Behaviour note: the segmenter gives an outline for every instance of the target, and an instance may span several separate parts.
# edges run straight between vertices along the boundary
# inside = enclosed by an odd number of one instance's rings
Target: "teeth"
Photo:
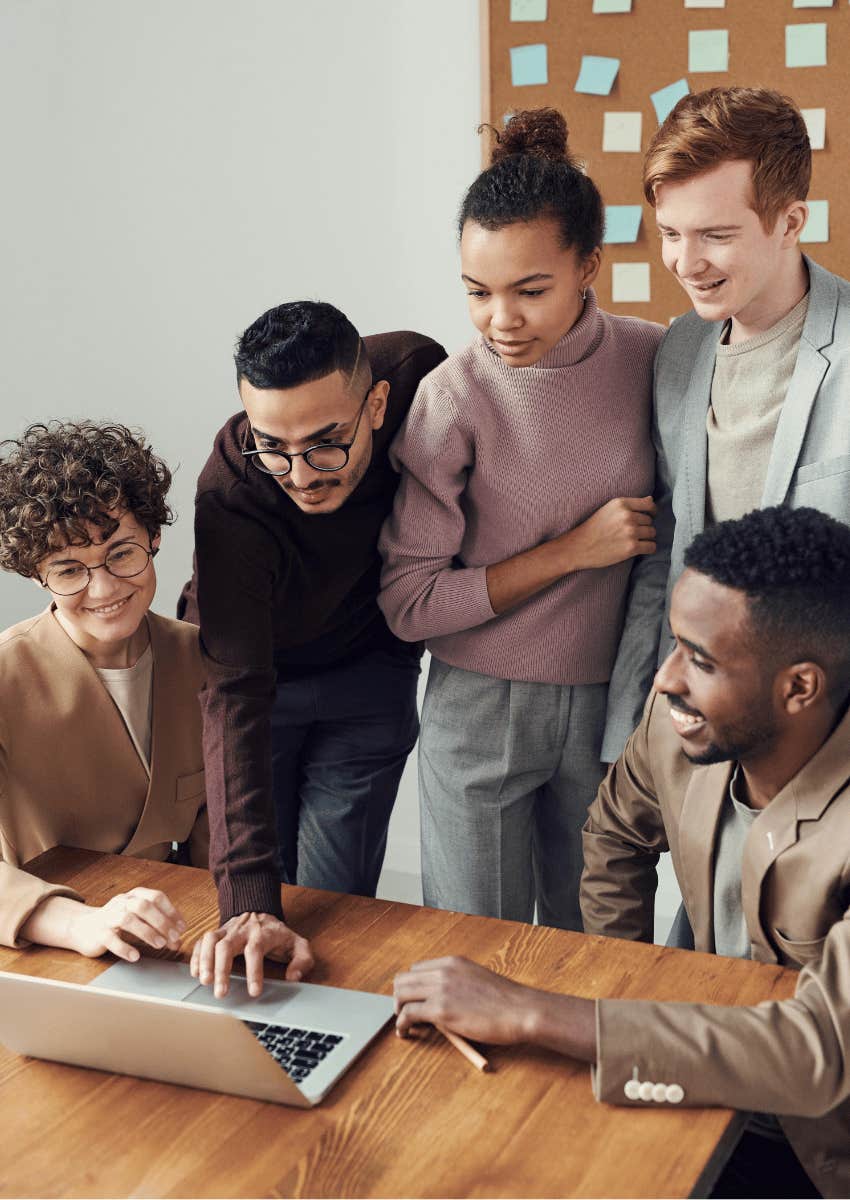
[[[111,605],[90,609],[91,612],[101,615],[108,615],[120,609],[130,598],[126,597],[121,600]]]
[[[670,714],[673,721],[683,727],[691,727],[701,723],[702,719],[701,717],[686,713],[679,709],[670,707]]]

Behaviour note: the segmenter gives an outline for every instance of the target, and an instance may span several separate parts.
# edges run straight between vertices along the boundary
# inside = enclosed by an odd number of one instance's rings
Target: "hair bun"
[[[492,151],[491,162],[495,163],[512,155],[532,155],[555,161],[566,161],[574,166],[573,160],[567,148],[568,138],[568,128],[565,117],[557,110],[550,107],[521,111],[513,114],[502,132],[495,131],[496,143]]]

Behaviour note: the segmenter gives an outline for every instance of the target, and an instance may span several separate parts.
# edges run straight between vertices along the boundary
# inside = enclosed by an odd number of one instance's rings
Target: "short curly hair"
[[[850,527],[816,509],[777,506],[750,512],[738,520],[720,522],[702,532],[685,551],[685,566],[727,587],[744,592],[750,603],[749,617],[753,641],[768,664],[776,666],[805,661],[817,662],[827,673],[831,695],[842,702],[850,691]]]
[[[144,436],[118,423],[65,422],[32,423],[19,438],[0,442],[0,567],[28,578],[37,577],[39,565],[47,555],[68,545],[90,545],[89,524],[98,527],[104,539],[112,536],[119,523],[112,514],[116,510],[129,511],[152,537],[175,518],[165,499],[171,483],[171,473],[164,461],[153,453]]]

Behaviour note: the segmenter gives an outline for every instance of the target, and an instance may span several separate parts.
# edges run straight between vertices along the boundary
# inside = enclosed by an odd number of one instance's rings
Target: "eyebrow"
[[[742,225],[713,225],[699,228],[694,231],[698,233],[721,232],[732,232],[742,230]],[[667,225],[662,222],[658,221],[657,224],[658,229],[663,230],[675,231],[675,227]]]
[[[680,643],[700,656],[714,663],[718,660],[702,646],[683,637],[676,638]]]
[[[305,436],[301,441],[310,442],[325,436],[336,429],[340,428],[341,422],[334,422],[318,430]],[[255,438],[258,437],[275,445],[280,445],[284,444],[283,440],[278,438],[274,435],[265,432],[252,425],[252,432]]]
[[[118,540],[110,543],[106,551],[107,555],[118,546],[126,543],[135,541],[135,536],[128,535]],[[49,567],[81,562],[81,559],[71,558],[50,560]],[[104,543],[88,543],[91,545],[104,545]]]
[[[537,273],[516,280],[506,286],[511,287],[518,287],[532,282],[536,282],[546,280],[550,280],[554,278],[553,274]],[[462,273],[461,279],[476,286],[489,290],[489,286],[476,280],[472,277]]]

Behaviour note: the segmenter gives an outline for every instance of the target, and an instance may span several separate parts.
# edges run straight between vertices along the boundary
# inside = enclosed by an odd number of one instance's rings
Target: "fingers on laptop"
[[[194,945],[190,965],[190,973],[205,985],[213,984],[216,997],[227,995],[233,962],[238,955],[244,955],[248,991],[251,996],[259,996],[262,992],[265,957],[269,957],[288,963],[286,979],[299,980],[312,968],[314,960],[307,940],[301,937],[272,915],[259,913],[243,913],[232,918],[218,929],[204,934]]]
[[[186,928],[186,923],[179,912],[164,893],[154,889],[139,887],[113,897],[100,909],[92,910],[92,915],[99,914],[96,919],[103,922],[103,946],[126,961],[136,961],[139,956],[137,945],[147,946],[157,950],[167,948],[176,949]]]

